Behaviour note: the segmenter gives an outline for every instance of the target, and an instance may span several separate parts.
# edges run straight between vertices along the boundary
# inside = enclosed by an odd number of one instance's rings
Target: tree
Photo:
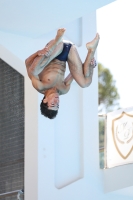
[[[99,112],[104,111],[110,111],[114,109],[112,108],[118,109],[119,105],[119,103],[118,101],[120,98],[117,87],[115,85],[116,81],[113,78],[113,76],[108,68],[106,68],[101,64],[99,62],[98,67],[98,75],[99,91]]]
[[[106,68],[101,64],[99,62],[98,67],[98,77],[99,95],[99,112],[106,112],[114,110],[114,109],[118,109],[119,105],[119,103],[118,101],[120,97],[118,91],[118,90],[115,84],[116,82],[113,78],[113,76],[108,68]],[[103,152],[104,146],[104,141],[105,123],[105,118],[103,117],[99,117],[99,138],[100,160],[100,168],[104,168],[104,150]]]

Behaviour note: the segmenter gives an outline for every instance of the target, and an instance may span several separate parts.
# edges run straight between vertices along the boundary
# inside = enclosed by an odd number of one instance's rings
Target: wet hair
[[[43,102],[43,101],[45,98],[45,96],[42,100],[42,101],[40,105],[41,114],[45,116],[46,117],[48,117],[50,119],[54,119],[56,116],[58,112],[58,110],[54,110],[48,109],[48,104]]]

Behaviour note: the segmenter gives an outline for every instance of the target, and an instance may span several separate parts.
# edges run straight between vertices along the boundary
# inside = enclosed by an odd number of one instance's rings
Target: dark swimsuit
[[[71,43],[63,43],[63,49],[61,53],[56,57],[54,58],[60,60],[61,61],[65,61],[66,62],[67,61],[69,52],[72,45]],[[47,45],[48,45],[48,44],[47,43]],[[40,79],[40,81],[41,81],[41,80]]]
[[[63,52],[62,50],[61,54],[60,54],[54,59],[57,59],[61,61],[67,61],[69,52],[72,45],[73,44],[67,43],[63,43]]]

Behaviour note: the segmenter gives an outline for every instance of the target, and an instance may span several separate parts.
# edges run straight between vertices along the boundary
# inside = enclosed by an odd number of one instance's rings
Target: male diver
[[[62,28],[58,29],[56,37],[47,44],[44,49],[40,50],[33,54],[25,60],[28,75],[31,80],[33,86],[36,90],[45,95],[40,105],[41,109],[41,114],[51,119],[55,118],[58,112],[59,106],[59,96],[67,93],[73,80],[74,79],[78,84],[81,88],[87,87],[91,84],[92,80],[93,73],[93,69],[96,65],[96,60],[95,62],[94,55],[100,38],[98,33],[92,41],[86,44],[88,52],[84,63],[82,63],[76,48],[72,42],[68,41],[64,41],[62,38],[66,29]],[[66,66],[66,62],[68,62],[70,73],[65,79]]]

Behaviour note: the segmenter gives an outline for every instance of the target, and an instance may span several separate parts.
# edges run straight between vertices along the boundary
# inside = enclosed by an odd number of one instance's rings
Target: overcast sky
[[[116,81],[116,85],[121,98],[120,102],[120,106],[122,107],[126,107],[133,106],[133,64],[132,60],[133,56],[133,0],[117,0],[117,1],[97,10],[97,28],[100,35],[100,42],[98,48],[98,62],[102,63],[104,66],[110,69]]]

